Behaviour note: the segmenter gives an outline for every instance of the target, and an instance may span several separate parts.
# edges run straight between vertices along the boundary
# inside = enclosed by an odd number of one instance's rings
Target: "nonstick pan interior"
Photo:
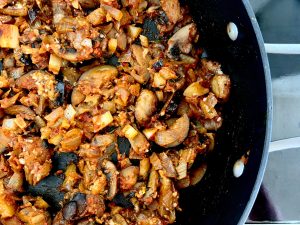
[[[200,32],[200,41],[210,58],[221,63],[223,71],[231,76],[232,82],[232,90],[230,99],[224,110],[224,125],[217,134],[217,144],[213,154],[208,158],[208,171],[203,180],[196,186],[183,191],[180,198],[183,211],[178,214],[177,224],[184,225],[213,225],[218,224],[227,225],[244,224],[256,197],[263,175],[267,159],[268,144],[270,139],[272,108],[270,73],[267,57],[263,47],[263,40],[256,20],[248,1],[230,0],[186,0],[181,3],[189,5],[191,12]],[[233,164],[248,151],[250,151],[249,160],[241,177],[236,179],[233,175]],[[233,22],[238,26],[239,34],[237,41],[231,41],[227,34],[226,29],[228,22]]]

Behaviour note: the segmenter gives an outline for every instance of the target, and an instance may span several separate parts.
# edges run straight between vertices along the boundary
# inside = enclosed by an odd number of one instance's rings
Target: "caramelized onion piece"
[[[66,152],[74,151],[78,148],[81,143],[82,136],[83,134],[82,130],[78,129],[79,128],[74,128],[69,131],[64,135],[62,140],[61,143],[61,151]]]
[[[166,176],[168,177],[175,178],[177,175],[176,171],[173,164],[171,160],[165,152],[163,152],[159,154],[159,157],[161,161],[162,165],[166,172]]]
[[[160,173],[161,181],[161,185],[159,193],[158,206],[158,212],[160,216],[168,220],[169,224],[174,222],[176,217],[175,214],[175,209],[178,205],[178,193],[175,189],[171,179],[167,178],[165,174],[161,171],[159,171]]]

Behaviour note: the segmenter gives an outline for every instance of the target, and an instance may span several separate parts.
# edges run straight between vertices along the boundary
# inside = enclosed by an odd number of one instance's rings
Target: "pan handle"
[[[296,138],[291,138],[275,141],[271,142],[269,148],[269,152],[281,151],[290,149],[299,148],[300,148],[300,137],[294,137]]]
[[[265,48],[267,53],[276,54],[300,54],[300,44],[275,44],[265,43]]]

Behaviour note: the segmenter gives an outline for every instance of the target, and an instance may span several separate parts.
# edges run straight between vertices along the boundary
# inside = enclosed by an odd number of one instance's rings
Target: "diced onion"
[[[204,95],[208,93],[210,89],[202,87],[199,82],[195,82],[191,84],[185,89],[185,90],[183,94],[186,97],[196,97]]]
[[[142,31],[142,28],[136,27],[133,25],[129,25],[128,28],[128,32],[129,36],[133,39],[131,40],[134,40],[139,36]]]
[[[15,123],[19,128],[24,129],[27,125],[25,121],[22,117],[18,116],[17,117],[14,122],[15,122]]]
[[[157,91],[155,92],[157,97],[159,101],[163,101],[164,95],[162,91]]]
[[[120,21],[122,18],[123,17],[123,13],[119,10],[113,7],[103,4],[102,5],[102,6],[115,20]]]
[[[161,170],[163,168],[160,160],[157,154],[155,153],[153,153],[150,157],[150,163],[151,163],[154,170]]]
[[[19,31],[17,26],[15,25],[5,24],[1,24],[0,27],[0,47],[3,48],[18,48],[19,46]]]
[[[181,161],[180,163],[179,161],[179,164],[176,168],[177,173],[178,175],[177,179],[180,180],[186,177],[187,175],[187,163],[185,161]]]
[[[163,89],[164,88],[166,84],[166,80],[158,73],[155,73],[154,75],[153,84],[152,82],[152,87]]]
[[[110,40],[109,38],[108,47],[109,53],[112,54],[116,51],[118,42],[117,43],[117,39],[113,38],[111,38]]]
[[[136,129],[131,126],[132,125],[127,124],[122,130],[122,132],[124,132],[125,137],[129,139],[132,139],[137,136],[138,132]]]
[[[140,161],[140,165],[139,176],[143,178],[144,179],[146,179],[148,175],[150,168],[150,162],[149,158],[145,158]]]
[[[159,72],[159,73],[165,80],[176,79],[177,77],[176,72],[167,67],[162,67]]]
[[[108,111],[101,115],[94,116],[92,120],[94,125],[94,132],[97,132],[101,130],[107,126],[111,123],[113,122],[113,118],[110,112]]]
[[[15,214],[16,208],[13,200],[11,195],[6,194],[2,193],[4,194],[0,194],[0,215],[2,219],[8,218],[13,216]]]
[[[148,140],[149,140],[153,139],[155,134],[158,130],[157,128],[148,128],[143,130],[143,134],[145,135]]]
[[[58,74],[62,65],[62,59],[54,54],[51,54],[50,56],[49,65],[48,67],[49,71],[50,71],[55,74]]]
[[[99,25],[105,22],[106,16],[105,10],[103,8],[99,8],[93,11],[87,16],[87,20],[93,25],[95,25],[93,26]]]
[[[49,139],[48,140],[49,143],[55,145],[59,145],[59,144],[63,138],[63,135],[59,134],[57,135],[56,135],[53,137],[52,137]],[[43,134],[42,137],[43,139]]]
[[[69,106],[68,104],[65,110],[64,109],[64,114],[65,118],[69,120],[69,121],[73,120],[76,114],[76,111],[70,103]]]
[[[141,45],[144,47],[148,47],[149,46],[149,42],[147,37],[143,35],[141,35],[139,36],[141,43]]]
[[[4,119],[2,123],[2,128],[4,128],[8,130],[16,130],[17,128],[17,126],[15,122],[15,119]]]

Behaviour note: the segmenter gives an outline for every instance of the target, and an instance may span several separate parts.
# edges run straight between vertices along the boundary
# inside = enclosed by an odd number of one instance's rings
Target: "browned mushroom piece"
[[[104,173],[108,176],[109,182],[109,189],[107,195],[107,199],[112,200],[116,194],[118,190],[117,183],[118,182],[117,180],[118,172],[114,164],[111,162],[107,160],[105,160],[102,164],[103,170],[104,168]]]
[[[159,145],[166,148],[174,147],[180,144],[184,141],[188,134],[190,124],[189,123],[189,119],[188,117],[185,113],[183,116],[178,119],[167,129],[158,131],[155,136],[155,143]]]
[[[168,57],[174,59],[175,57],[173,53],[175,51],[174,48],[179,48],[179,49],[182,53],[189,54],[192,49],[192,44],[197,32],[196,25],[197,24],[192,23],[183,27],[176,32],[168,41],[168,47],[167,51]]]
[[[73,105],[75,106],[82,102],[85,98],[85,94],[89,94],[102,88],[106,86],[109,86],[111,82],[115,79],[118,74],[118,70],[115,67],[106,65],[107,66],[99,66],[91,69],[82,74],[80,78],[79,79],[78,84],[73,90],[71,100]]]
[[[157,106],[157,98],[155,94],[151,91],[146,89],[143,89],[138,98],[136,102],[135,109],[135,117],[138,123],[143,126],[151,119],[151,117],[155,111]]]

